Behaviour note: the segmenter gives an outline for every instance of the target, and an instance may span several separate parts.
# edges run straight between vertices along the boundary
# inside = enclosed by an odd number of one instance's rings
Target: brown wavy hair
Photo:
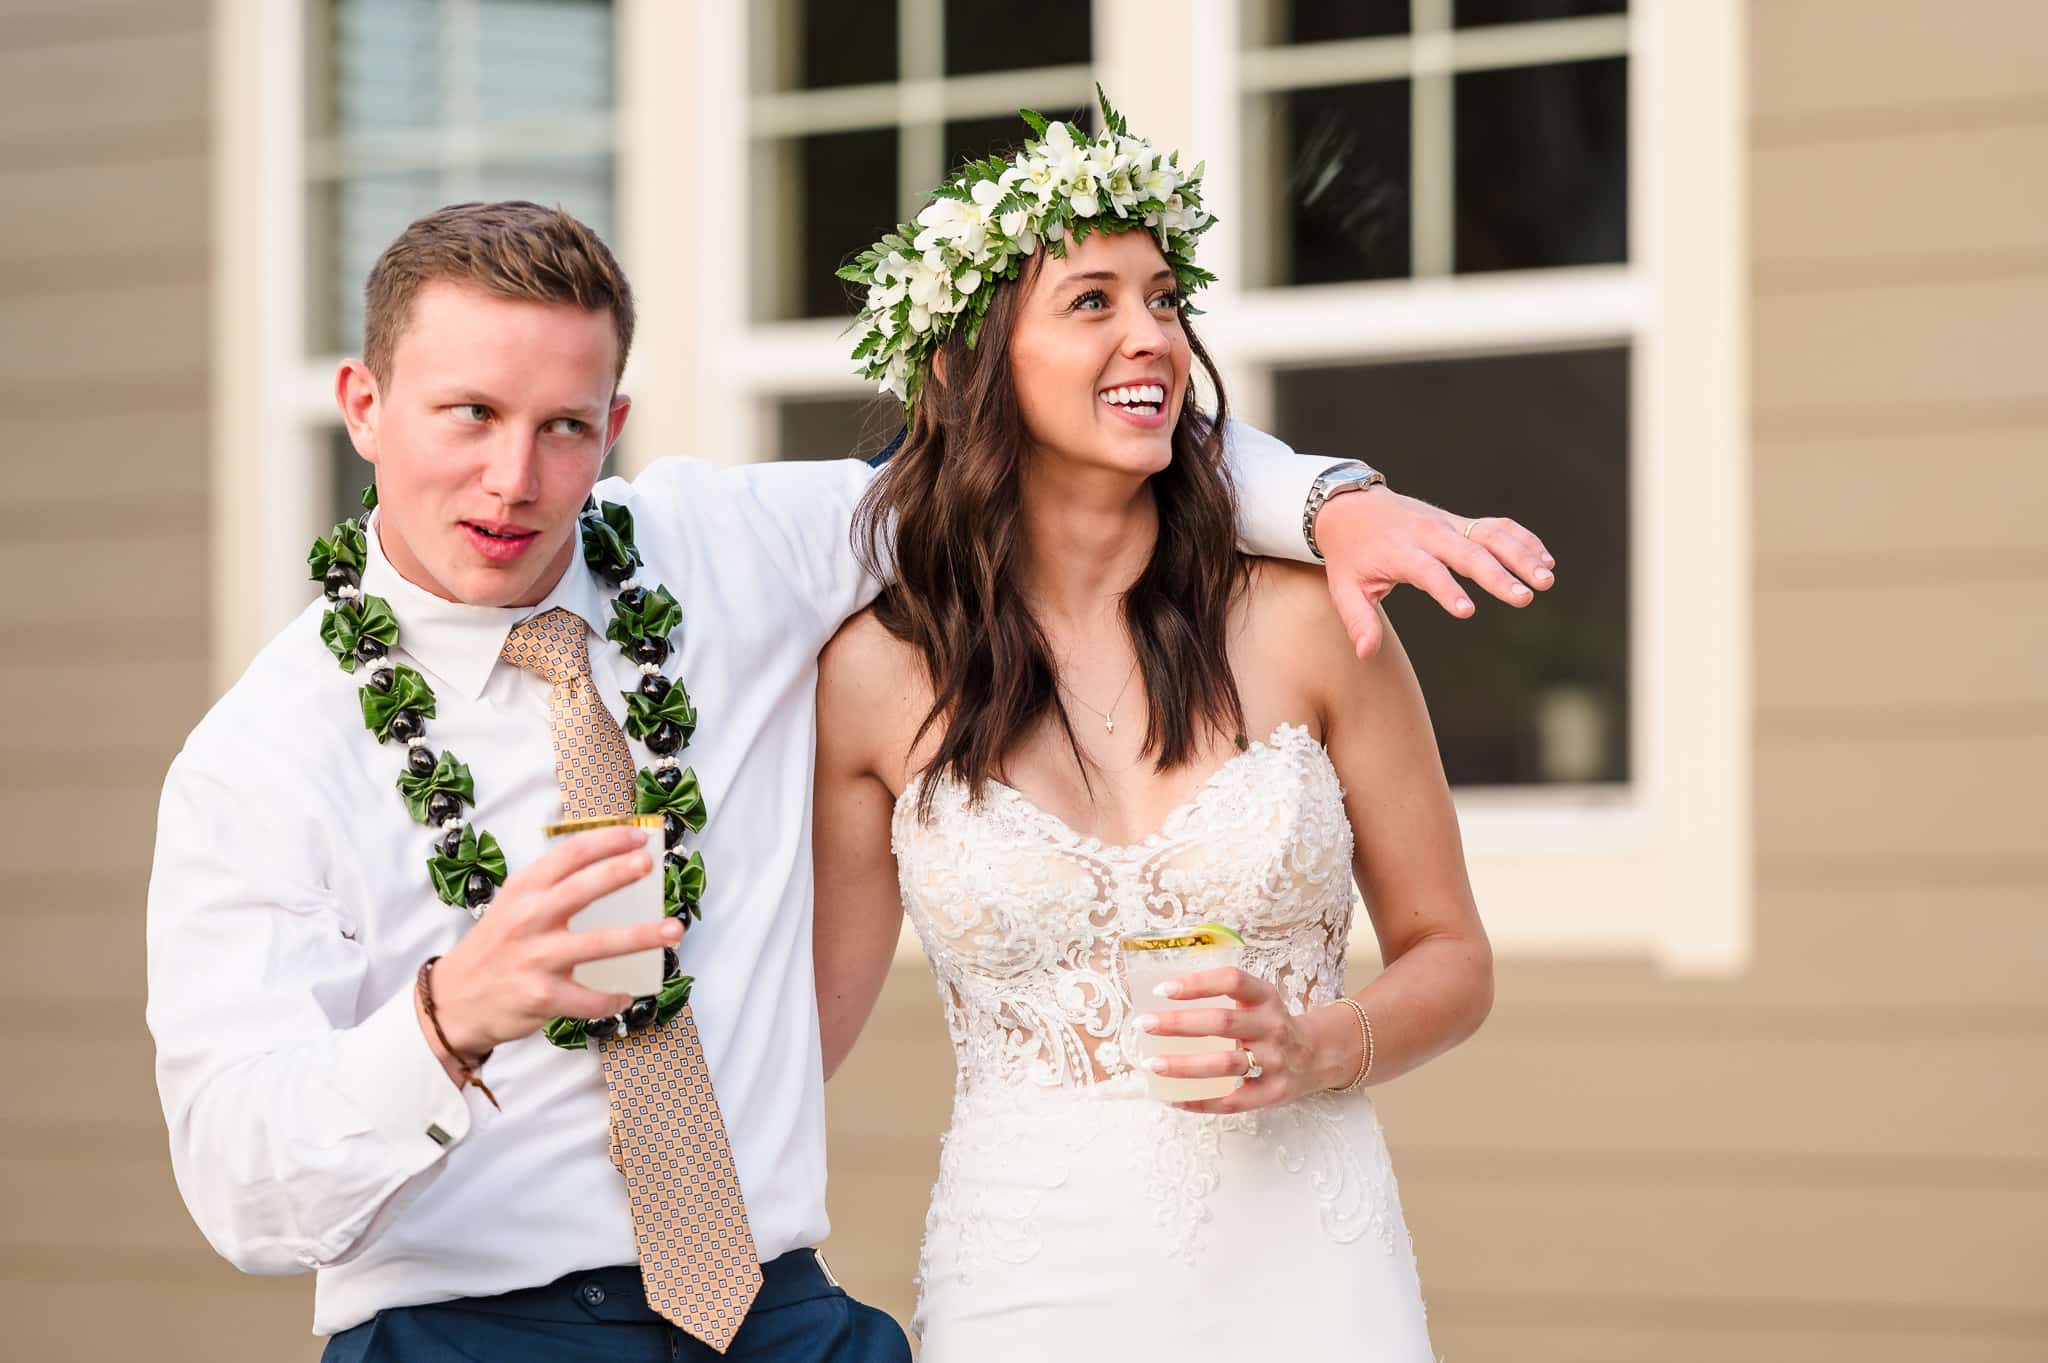
[[[921,655],[935,698],[913,742],[938,727],[940,744],[922,775],[952,774],[978,802],[1010,753],[1050,715],[1060,725],[1086,781],[1089,768],[1059,694],[1047,641],[1020,586],[1028,552],[1021,481],[1032,447],[1011,371],[1010,338],[1020,301],[1043,264],[1040,252],[1012,282],[997,285],[974,348],[957,327],[941,347],[897,453],[868,488],[855,515],[855,546],[864,564],[887,584],[873,607],[882,626]],[[1189,392],[1171,434],[1171,465],[1148,479],[1157,507],[1158,536],[1148,563],[1123,598],[1123,616],[1150,702],[1144,752],[1162,772],[1192,761],[1206,731],[1242,734],[1244,711],[1228,661],[1227,630],[1231,607],[1248,579],[1248,560],[1237,548],[1237,501],[1222,454],[1226,401],[1218,370],[1182,313],[1189,345],[1216,393],[1213,412],[1200,411]],[[919,817],[929,817],[933,791],[929,778],[920,793]]]

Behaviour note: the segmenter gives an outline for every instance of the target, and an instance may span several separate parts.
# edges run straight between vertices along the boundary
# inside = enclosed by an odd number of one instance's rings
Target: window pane
[[[1628,9],[1627,0],[1454,0],[1454,23],[1461,27],[1469,27],[1596,15],[1626,14]]]
[[[527,162],[491,163],[472,169],[358,175],[313,185],[310,206],[312,278],[323,291],[309,311],[309,346],[315,354],[353,353],[362,345],[363,287],[369,271],[390,241],[413,220],[451,202],[520,199],[564,207],[616,247],[613,231],[613,164],[607,155]]]
[[[849,4],[842,0],[781,0],[784,11],[797,26],[795,41],[785,45],[785,51],[796,57],[796,69],[784,88],[822,88],[893,81],[898,77],[898,0],[877,0],[864,4]]]
[[[470,4],[427,3],[422,0],[324,0],[313,15],[313,30],[326,70],[316,74],[310,126],[315,135],[338,136],[452,125],[469,126],[604,112],[613,106],[612,18],[609,0],[477,0]]]
[[[359,515],[363,512],[361,495],[374,480],[374,467],[358,455],[345,428],[334,427],[329,438],[329,481],[327,514],[320,521],[319,533],[324,535],[329,527],[341,520]]]
[[[1455,258],[1458,272],[1618,263],[1627,260],[1627,59],[1609,59],[1463,73],[1455,78],[1457,228]]]
[[[1291,91],[1255,100],[1247,142],[1255,225],[1249,259],[1253,284],[1310,284],[1407,276],[1410,272],[1410,84],[1404,80]]]
[[[944,11],[944,71],[951,75],[1090,62],[1092,53],[1091,10],[1090,0],[1035,0],[1030,4],[993,3],[989,0],[946,0]]]
[[[850,316],[849,286],[834,275],[839,266],[897,223],[898,132],[892,127],[820,134],[757,144],[756,194],[764,209],[746,227],[770,268],[756,271],[755,317],[760,320]]]
[[[1243,31],[1250,46],[1263,46],[1306,43],[1406,34],[1411,24],[1410,0],[1346,0],[1341,4],[1326,0],[1245,0]]]
[[[857,398],[786,398],[775,403],[775,456],[784,459],[868,458],[881,449],[902,426],[902,407],[891,397]]]
[[[1509,514],[1538,532],[1561,563],[1560,585],[1521,611],[1474,591],[1478,615],[1459,622],[1414,590],[1397,591],[1386,603],[1424,689],[1450,780],[1465,786],[1628,780],[1629,351],[1603,350],[1280,371],[1275,377],[1279,433],[1300,449],[1331,453],[1397,451],[1392,476],[1401,491],[1458,510]]]

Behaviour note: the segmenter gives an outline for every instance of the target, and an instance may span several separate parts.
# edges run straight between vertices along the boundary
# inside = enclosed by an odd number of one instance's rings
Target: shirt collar
[[[578,556],[573,556],[559,583],[539,605],[513,607],[483,607],[448,601],[409,581],[392,565],[382,550],[376,512],[366,530],[367,560],[362,577],[362,592],[386,599],[400,627],[400,646],[436,678],[471,700],[481,696],[512,628],[523,620],[559,607],[577,614],[593,632],[607,616],[610,601]]]

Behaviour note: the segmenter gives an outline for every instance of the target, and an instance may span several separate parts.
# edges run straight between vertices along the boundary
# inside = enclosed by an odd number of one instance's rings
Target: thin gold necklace
[[[1132,663],[1121,688],[1107,711],[1099,709],[1082,698],[1056,672],[1055,677],[1056,684],[1072,699],[1103,719],[1105,730],[1113,735],[1116,725],[1113,714],[1123,698],[1137,670],[1138,660],[1134,654]]]

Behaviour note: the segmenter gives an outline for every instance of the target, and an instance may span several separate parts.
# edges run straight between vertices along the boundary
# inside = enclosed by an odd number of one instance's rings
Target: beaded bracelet
[[[1372,1026],[1367,1012],[1357,1000],[1348,996],[1341,996],[1337,1002],[1350,1007],[1356,1015],[1360,1026],[1362,1058],[1360,1069],[1354,1078],[1345,1086],[1328,1090],[1337,1093],[1352,1093],[1363,1087],[1373,1067],[1375,1050]]]
[[[441,957],[437,956],[428,957],[422,964],[416,978],[416,988],[422,1008],[442,1047],[460,1069],[462,1086],[477,1087],[496,1109],[502,1110],[490,1089],[474,1071],[488,1060],[494,1051],[486,1051],[473,1067],[467,1059],[452,1046],[441,1027],[434,1004],[431,987],[431,971]]]

